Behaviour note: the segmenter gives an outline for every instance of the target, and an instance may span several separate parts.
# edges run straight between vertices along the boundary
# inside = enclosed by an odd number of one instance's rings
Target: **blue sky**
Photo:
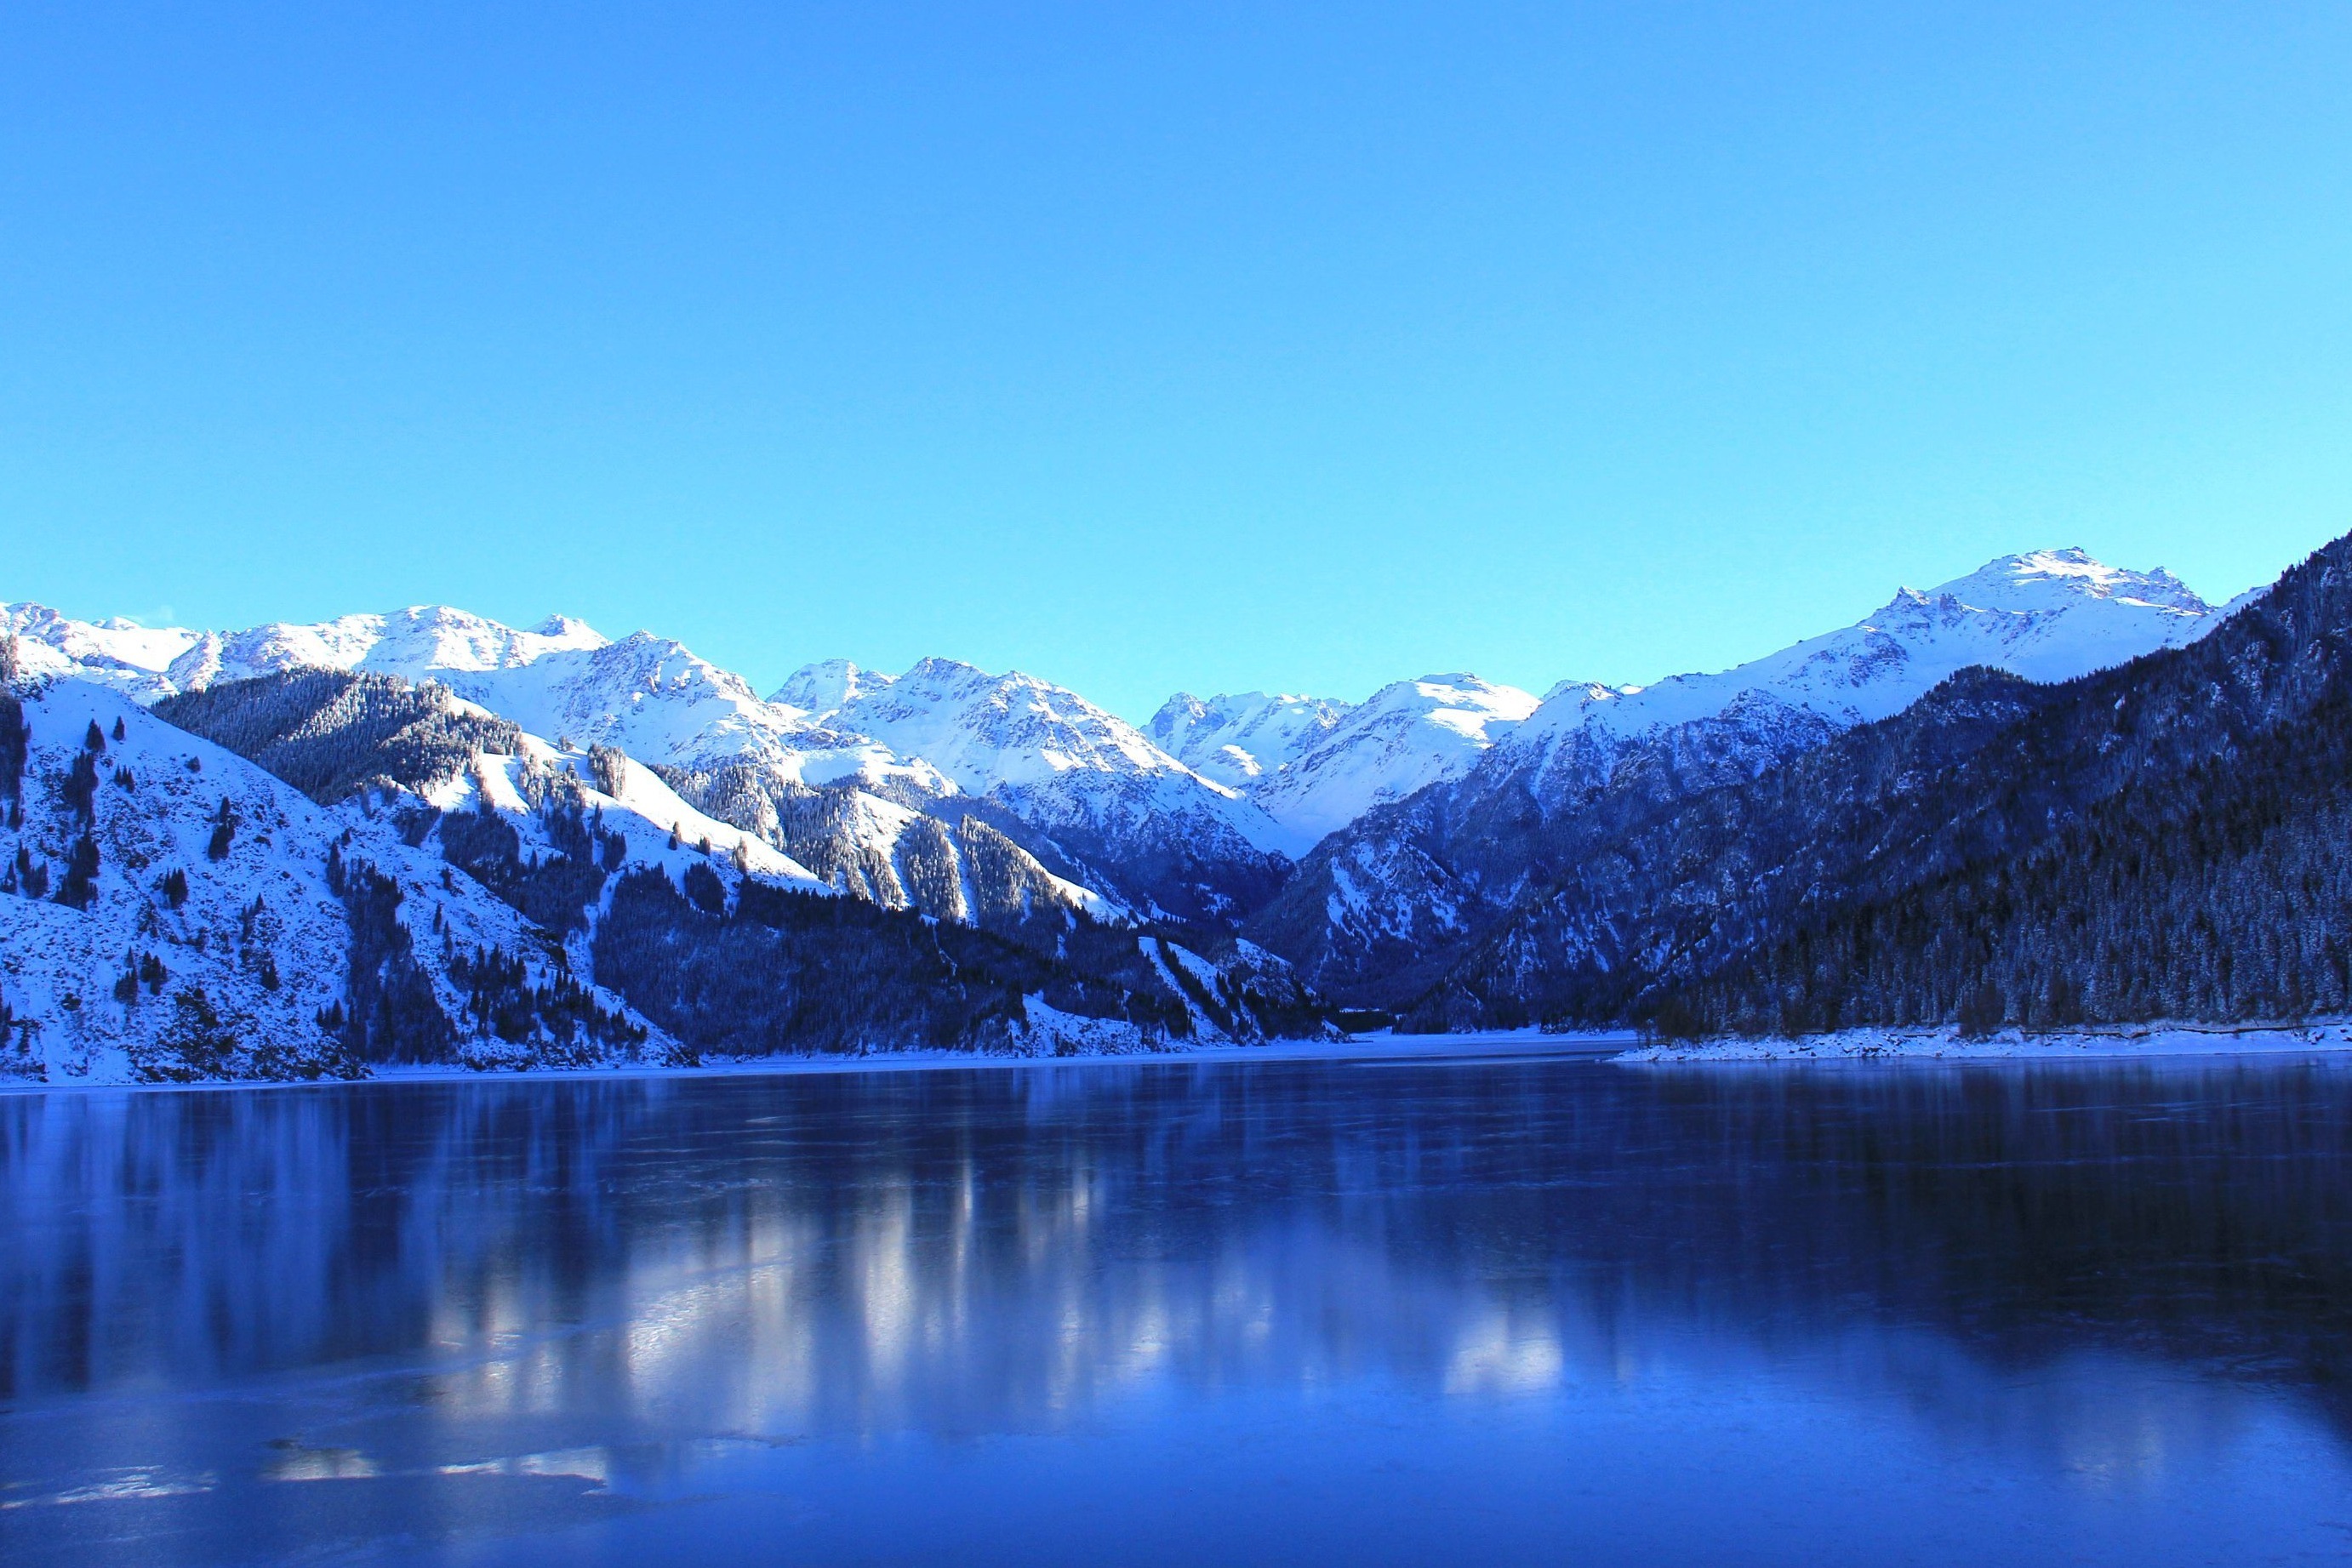
[[[561,608],[615,633],[650,625],[766,685],[834,653],[895,669],[932,652],[1052,676],[1139,718],[1173,687],[1365,693],[1386,679],[1459,668],[1538,689],[1558,678],[1631,680],[1736,663],[2010,550],[2077,542],[2122,565],[2167,565],[2216,598],[2265,578],[2352,524],[2352,12],[2339,5],[109,5],[0,8],[0,598],[215,626],[443,601],[522,623]]]

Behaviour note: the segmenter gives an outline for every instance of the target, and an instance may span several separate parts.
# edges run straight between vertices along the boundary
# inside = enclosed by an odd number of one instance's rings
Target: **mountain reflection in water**
[[[11,1562],[467,1561],[2195,1561],[2247,1550],[2346,1551],[2352,1285],[2352,1070],[2314,1063],[1652,1070],[1543,1061],[1460,1065],[1164,1064],[806,1076],[362,1085],[268,1092],[0,1095],[0,1557]]]

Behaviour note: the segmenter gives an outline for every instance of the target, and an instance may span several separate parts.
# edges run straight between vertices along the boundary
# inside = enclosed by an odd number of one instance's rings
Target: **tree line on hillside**
[[[2167,1018],[2242,1020],[2352,1010],[2352,878],[2346,873],[2347,766],[2352,748],[2352,541],[2336,540],[2198,643],[2061,685],[2039,687],[1991,671],[1963,672],[1900,716],[1853,731],[1761,774],[1628,821],[1553,884],[1538,891],[1413,1009],[1407,1027],[1645,1022],[1666,1032],[1814,1030],[1864,1024],[2056,1027]]]
[[[324,805],[373,788],[422,789],[457,777],[478,753],[513,755],[520,751],[520,728],[509,721],[460,709],[445,688],[380,674],[301,669],[251,679],[228,682],[163,698],[152,710],[160,717],[250,759]]]

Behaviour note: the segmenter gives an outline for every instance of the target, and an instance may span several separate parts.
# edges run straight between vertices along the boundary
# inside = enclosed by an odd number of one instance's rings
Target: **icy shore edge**
[[[1633,1064],[1906,1061],[2114,1060],[2160,1057],[2305,1053],[2352,1049],[2352,1019],[2289,1024],[2220,1025],[2180,1023],[2098,1027],[2047,1033],[2008,1030],[1986,1038],[1963,1038],[1956,1029],[1859,1029],[1816,1036],[1746,1038],[1642,1044],[1613,1059]]]
[[[377,1067],[364,1079],[285,1082],[224,1081],[165,1083],[69,1079],[47,1082],[0,1078],[0,1095],[16,1092],[121,1092],[296,1090],[325,1084],[500,1082],[510,1083],[626,1079],[678,1079],[1053,1067],[1099,1067],[1247,1062],[1393,1062],[1560,1058],[1605,1061],[1636,1042],[1631,1032],[1559,1035],[1527,1030],[1474,1034],[1396,1037],[1386,1032],[1333,1039],[1276,1040],[1263,1043],[1170,1044],[1156,1048],[1100,1041],[1089,1047],[979,1051],[923,1050],[876,1051],[865,1054],[780,1055],[741,1059],[709,1059],[695,1067],[624,1061],[578,1067],[470,1069],[456,1066]]]
[[[1295,1062],[1324,1062],[1363,1066],[1566,1061],[1633,1066],[1946,1062],[2036,1062],[2306,1055],[2352,1051],[2352,1019],[2289,1026],[2154,1025],[2026,1035],[2013,1030],[1988,1039],[1963,1040],[1952,1030],[1858,1030],[1821,1036],[1644,1044],[1631,1031],[1546,1032],[1535,1029],[1441,1035],[1363,1034],[1349,1038],[1163,1047],[981,1051],[917,1051],[718,1060],[689,1067],[639,1063],[478,1071],[456,1067],[380,1068],[359,1083],[524,1083],[593,1080],[720,1078],[1029,1068]],[[16,1092],[165,1092],[299,1090],[319,1084],[215,1081],[181,1083],[0,1080],[0,1095]]]

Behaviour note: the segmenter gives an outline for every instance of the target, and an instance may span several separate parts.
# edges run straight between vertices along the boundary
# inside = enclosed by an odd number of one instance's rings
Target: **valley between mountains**
[[[1259,1042],[1392,1020],[1406,1030],[1635,1023],[1667,1034],[1811,1032],[1876,1023],[1993,1030],[2156,1019],[2287,1019],[2352,1010],[2352,878],[2345,874],[2352,543],[2337,540],[2266,590],[2217,608],[2164,572],[2116,570],[2072,549],[2015,556],[1735,669],[1623,687],[1565,680],[1539,695],[1454,672],[1394,682],[1360,703],[1297,695],[1176,695],[1139,727],[1046,680],[932,658],[893,674],[836,660],[803,667],[769,693],[647,631],[614,640],[562,616],[521,631],[443,606],[218,632],[77,621],[32,602],[0,607],[0,1072],[48,1082],[309,1078],[426,1064],[506,1069],[933,1049],[1055,1054]]]

